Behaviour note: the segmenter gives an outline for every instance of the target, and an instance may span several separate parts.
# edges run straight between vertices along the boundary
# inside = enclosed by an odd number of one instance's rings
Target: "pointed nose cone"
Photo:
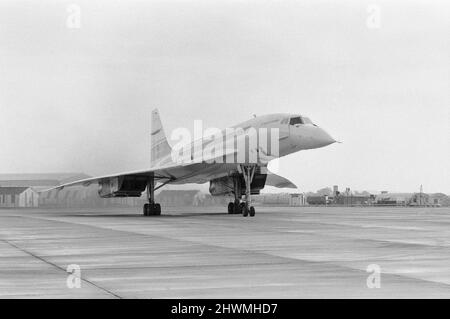
[[[330,136],[327,132],[322,129],[320,129],[320,133],[318,135],[317,133],[316,139],[317,147],[323,147],[332,144],[336,142],[336,140]]]

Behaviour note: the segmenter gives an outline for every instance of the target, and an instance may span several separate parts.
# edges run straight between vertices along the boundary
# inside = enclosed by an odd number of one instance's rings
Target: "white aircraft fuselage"
[[[326,131],[311,122],[309,118],[291,114],[271,114],[253,118],[224,130],[218,131],[219,137],[215,133],[189,143],[183,143],[182,139],[174,146],[171,153],[160,158],[154,165],[159,166],[171,165],[175,163],[184,164],[201,162],[237,164],[252,163],[251,153],[257,152],[258,157],[255,163],[264,164],[260,160],[269,150],[270,160],[288,155],[297,151],[323,147],[336,142]],[[252,136],[256,138],[253,143],[247,141]],[[278,133],[267,138],[275,129]],[[239,158],[237,153],[246,155]],[[277,138],[278,143],[274,143],[273,138]],[[261,131],[266,133],[262,136]],[[260,154],[258,150],[264,151]]]

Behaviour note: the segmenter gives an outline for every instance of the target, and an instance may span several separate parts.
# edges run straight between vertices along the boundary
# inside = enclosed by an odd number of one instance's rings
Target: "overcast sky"
[[[280,172],[306,191],[334,185],[360,190],[418,191],[421,183],[425,192],[450,192],[450,114],[450,1],[260,1],[40,1],[0,0],[0,173],[41,172],[83,172],[93,175],[149,167],[150,110],[158,106],[167,133],[178,127],[193,128],[194,119],[203,119],[205,126],[226,127],[248,119],[254,114],[281,112],[305,114],[343,143],[293,154],[281,160]],[[81,8],[81,28],[67,28],[68,6],[73,2]],[[380,10],[380,24],[375,26],[366,20],[372,14],[369,4],[376,4]]]

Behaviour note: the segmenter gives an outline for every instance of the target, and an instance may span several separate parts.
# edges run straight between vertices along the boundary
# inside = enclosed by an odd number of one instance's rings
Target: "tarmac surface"
[[[0,298],[264,298],[450,298],[450,208],[400,208],[275,207],[258,207],[254,218],[225,214],[226,207],[215,208],[165,208],[162,216],[143,217],[138,208],[115,209],[0,209]],[[66,270],[72,264],[79,265],[81,273],[81,288],[68,288],[66,281],[73,282]],[[381,268],[379,288],[368,288],[367,283],[376,283],[376,273],[367,271],[367,267],[374,264]]]

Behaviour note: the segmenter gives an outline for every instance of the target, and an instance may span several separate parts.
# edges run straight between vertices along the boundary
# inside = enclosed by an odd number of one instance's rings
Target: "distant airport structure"
[[[10,207],[8,208],[17,207],[38,207],[38,200],[39,194],[33,188],[29,187],[0,187],[0,207]]]
[[[85,208],[108,207],[138,207],[147,201],[144,193],[141,197],[125,198],[101,198],[97,196],[98,186],[94,184],[87,187],[79,186],[46,192],[40,192],[54,186],[83,178],[89,178],[89,175],[82,173],[51,173],[47,174],[0,174],[0,208],[31,208],[35,207],[50,208]],[[334,206],[450,206],[450,197],[442,193],[427,194],[422,192],[412,193],[390,193],[384,190],[379,194],[371,194],[367,192],[358,193],[352,191],[348,188],[341,193],[336,185],[331,188],[325,188],[315,193],[262,193],[254,196],[254,203],[259,206],[323,206],[327,205]],[[180,207],[221,206],[227,203],[227,197],[218,197],[201,191],[197,189],[165,189],[157,192],[155,196],[163,207]]]
[[[23,207],[38,207],[42,201],[39,192],[42,190],[50,188],[60,184],[61,183],[73,181],[82,178],[88,178],[88,175],[81,173],[49,173],[47,174],[0,174],[0,207],[6,208]]]
[[[306,197],[304,193],[263,193],[265,194],[255,195],[255,203],[266,206],[306,206],[307,204]]]
[[[334,185],[332,190],[329,188],[322,189],[316,193],[312,193],[307,194],[307,201],[308,205],[324,205],[347,206],[437,206],[450,206],[450,198],[446,194],[440,193],[436,193],[428,194],[423,192],[421,186],[421,191],[416,193],[391,193],[387,191],[383,191],[379,194],[371,194],[367,192],[360,193],[351,191],[350,188],[346,188],[344,192],[340,192],[338,186]]]

